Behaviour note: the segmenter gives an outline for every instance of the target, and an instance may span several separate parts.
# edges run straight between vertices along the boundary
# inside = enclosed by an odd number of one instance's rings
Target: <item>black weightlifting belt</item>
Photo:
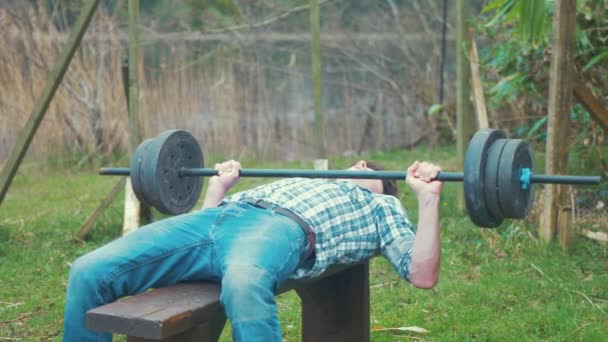
[[[284,216],[289,218],[298,224],[303,230],[308,239],[309,247],[305,255],[304,260],[306,260],[311,257],[314,251],[315,245],[316,240],[314,232],[310,226],[300,217],[291,211],[261,199],[243,199],[242,201],[249,204],[259,208],[266,209],[270,209]]]

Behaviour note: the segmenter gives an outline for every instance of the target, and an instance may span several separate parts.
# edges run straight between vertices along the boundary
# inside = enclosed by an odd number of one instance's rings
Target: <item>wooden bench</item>
[[[89,311],[86,316],[86,323],[89,328],[95,331],[127,335],[128,342],[158,341],[217,341],[227,320],[219,300],[220,285],[201,282],[197,283],[184,283],[148,291],[136,296],[128,297]],[[302,341],[344,341],[353,342],[370,340],[369,281],[369,262],[331,268],[320,277],[308,280],[288,281],[280,288],[279,294],[294,289],[302,300]]]

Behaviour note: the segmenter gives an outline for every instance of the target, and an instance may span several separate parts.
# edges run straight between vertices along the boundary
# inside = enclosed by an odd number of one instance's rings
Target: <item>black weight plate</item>
[[[484,180],[485,202],[488,210],[493,217],[502,220],[504,217],[498,199],[498,177],[499,163],[503,149],[508,140],[509,139],[498,139],[489,146],[487,153],[487,158],[485,168]]]
[[[486,204],[484,187],[485,183],[485,167],[487,160],[487,155],[489,147],[498,139],[505,138],[505,134],[499,130],[491,129],[482,129],[473,136],[467,148],[464,165],[464,188],[465,200],[468,213],[471,219],[476,225],[489,228],[498,226],[503,220],[501,217],[495,217],[490,213]]]
[[[147,199],[147,203],[156,208],[162,212],[165,212],[159,208],[161,204],[160,201],[161,191],[159,186],[160,182],[158,172],[159,166],[158,159],[163,143],[172,132],[173,131],[165,131],[155,138],[146,146],[146,150],[143,156],[140,168],[140,177],[143,190],[143,196]]]
[[[135,194],[139,201],[150,205],[149,199],[145,197],[144,190],[144,186],[141,172],[143,165],[143,160],[145,156],[147,149],[153,141],[153,139],[147,139],[140,143],[134,152],[131,160],[130,169],[130,178],[132,187]]]
[[[198,143],[194,137],[186,131],[182,130],[175,130],[159,137],[159,152],[157,156],[157,175],[159,193],[157,209],[164,213],[176,215],[190,211],[199,199],[203,181],[203,177],[179,176],[179,170],[184,167],[193,168],[203,168],[203,159],[202,152]]]
[[[522,189],[520,178],[522,168],[528,168],[533,171],[533,153],[529,144],[523,140],[517,139],[510,139],[505,146],[499,162],[498,185],[498,196],[503,215],[507,218],[522,218],[526,217],[531,207],[534,196],[534,187],[530,186],[526,189]]]

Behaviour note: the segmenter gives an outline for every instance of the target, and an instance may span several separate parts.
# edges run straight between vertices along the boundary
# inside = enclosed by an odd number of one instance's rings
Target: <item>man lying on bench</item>
[[[240,164],[234,160],[215,165],[220,175],[210,178],[202,210],[157,221],[78,258],[71,266],[66,298],[63,341],[111,341],[111,334],[96,333],[85,328],[86,311],[114,301],[124,296],[134,295],[149,289],[191,281],[210,281],[222,284],[220,300],[231,323],[234,341],[282,341],[274,293],[286,279],[313,278],[323,273],[329,266],[364,261],[380,252],[389,260],[401,277],[408,280],[416,287],[432,288],[438,280],[440,253],[439,230],[439,206],[442,183],[433,180],[440,170],[438,166],[424,162],[416,162],[408,168],[406,181],[417,196],[419,203],[418,229],[414,229],[396,196],[397,188],[394,181],[366,179],[340,179],[336,180],[292,178],[277,181],[226,197],[226,193],[239,179]],[[349,169],[360,171],[382,169],[370,162],[359,161]]]

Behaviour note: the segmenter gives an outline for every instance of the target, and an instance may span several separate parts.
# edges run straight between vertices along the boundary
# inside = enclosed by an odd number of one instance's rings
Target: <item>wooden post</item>
[[[348,342],[370,342],[370,312],[369,271],[369,261],[365,262],[301,288],[296,289],[302,303],[302,341],[309,342],[327,341]]]
[[[123,84],[123,89],[125,97],[126,104],[127,110],[127,114],[129,114],[130,113],[129,108],[129,59],[127,54],[123,59],[121,67],[121,76]]]
[[[473,96],[477,121],[477,129],[484,129],[489,127],[488,118],[482,82],[479,71],[479,59],[475,39],[471,31],[469,42],[470,42],[469,56],[470,60],[470,65]]]
[[[129,153],[131,157],[141,140],[141,136],[139,116],[139,78],[138,78],[140,54],[139,47],[138,22],[139,22],[139,0],[128,0],[128,7],[129,46],[128,69],[128,92],[127,96],[128,106],[129,140]],[[142,205],[137,199],[133,191],[130,180],[125,183],[125,197],[123,223],[122,231],[124,235],[137,229],[140,225],[140,218],[142,211]]]
[[[326,159],[317,159],[315,160],[314,161],[314,169],[317,170],[328,170],[328,160]]]
[[[571,112],[572,100],[572,80],[573,54],[575,41],[576,15],[576,0],[556,0],[553,21],[553,39],[548,106],[548,127],[546,148],[545,173],[550,174],[567,173],[567,164],[569,145],[569,116]],[[569,212],[571,205],[568,196],[568,188],[564,185],[545,185],[544,208],[540,218],[539,234],[544,241],[551,241],[554,237],[556,229],[559,229],[559,238],[561,245],[568,248],[571,233],[570,229],[571,225]]]
[[[76,238],[80,240],[86,239],[93,227],[93,225],[99,216],[110,206],[113,201],[118,195],[120,191],[124,186],[125,178],[121,178],[112,189],[108,195],[102,201],[97,208],[85,221],[79,228],[78,232],[76,234]]]
[[[128,99],[129,103],[128,108],[129,112],[128,116],[129,120],[129,151],[131,156],[141,141],[141,135],[139,115],[139,71],[140,53],[138,27],[139,19],[139,0],[128,0],[128,6],[129,18],[128,22],[129,32],[129,67],[128,71],[129,77],[129,94]]]
[[[42,94],[38,99],[27,122],[21,131],[14,148],[7,162],[0,175],[0,204],[1,204],[21,162],[40,124],[59,85],[86,30],[99,3],[99,0],[90,0],[82,9],[73,29],[68,38],[65,49],[60,56],[58,61],[51,73]]]
[[[318,0],[311,0],[310,5],[311,40],[313,93],[314,99],[315,127],[315,131],[317,146],[317,158],[325,158],[325,145],[323,125],[322,99],[321,76],[320,38],[320,13]]]
[[[470,85],[470,73],[469,62],[467,58],[467,52],[466,45],[468,40],[469,24],[469,0],[457,0],[456,4],[457,22],[456,57],[457,55],[457,92],[456,96],[457,100],[457,153],[459,165],[463,168],[464,164],[464,159],[466,151],[466,147],[473,133],[473,127],[474,121],[471,120]],[[461,211],[465,209],[463,188],[459,187],[458,200],[458,206]]]
[[[591,115],[592,118],[606,131],[608,131],[608,109],[606,109],[602,103],[593,93],[579,77],[574,69],[572,75],[574,96],[585,108]]]

